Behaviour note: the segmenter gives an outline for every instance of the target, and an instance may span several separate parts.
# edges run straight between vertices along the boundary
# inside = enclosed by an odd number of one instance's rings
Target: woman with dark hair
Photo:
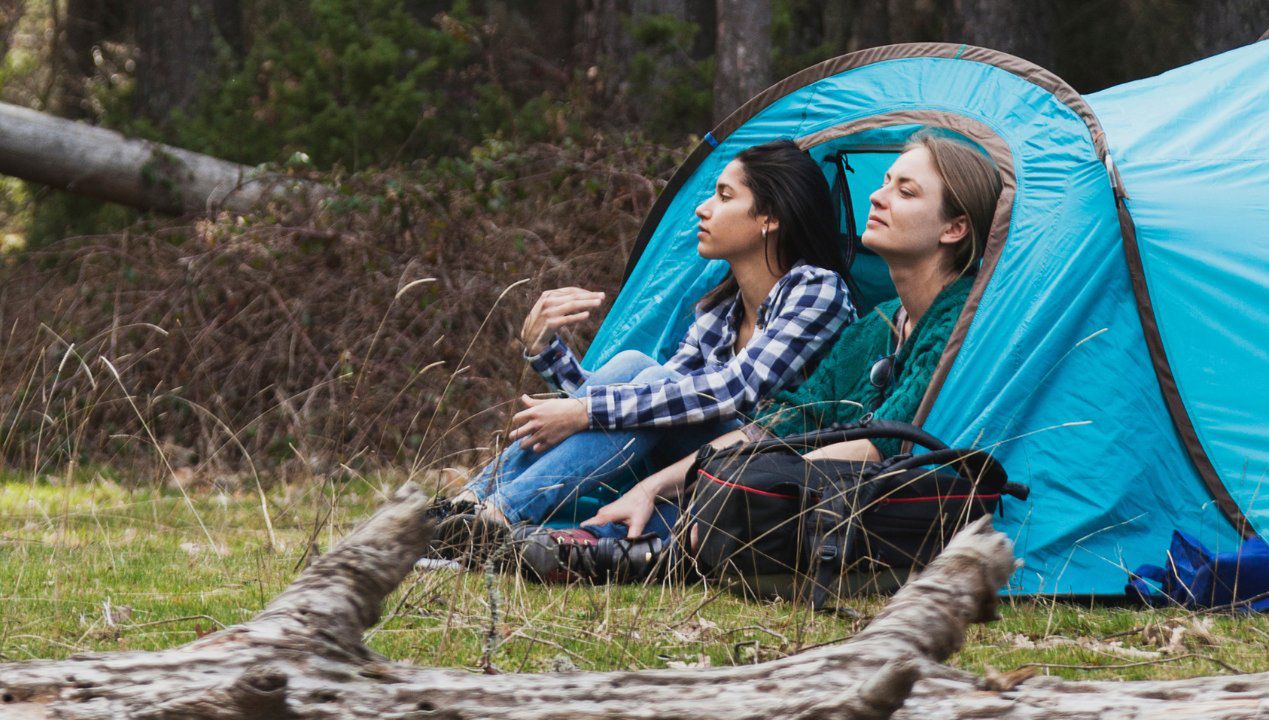
[[[491,533],[501,537],[510,524],[544,522],[559,510],[602,485],[629,485],[645,460],[658,467],[735,427],[776,391],[794,389],[841,328],[856,319],[844,279],[847,272],[837,227],[837,213],[823,173],[809,155],[786,139],[741,151],[721,172],[712,195],[698,206],[698,252],[703,258],[725,260],[730,268],[724,280],[700,301],[696,320],[676,353],[663,364],[633,350],[620,353],[602,367],[587,375],[555,331],[586,318],[604,296],[575,287],[544,292],[526,318],[521,337],[529,364],[566,397],[545,400],[523,397],[526,408],[513,417],[512,445],[470,481],[449,510],[460,511],[441,522],[441,544]]]
[[[842,332],[809,378],[797,388],[784,388],[759,412],[757,422],[711,440],[716,447],[774,436],[784,437],[839,423],[857,422],[865,417],[912,423],[968,296],[990,230],[1002,185],[999,172],[988,157],[967,142],[930,131],[916,133],[886,174],[882,186],[870,196],[871,209],[862,242],[886,261],[898,296]],[[524,528],[517,531],[517,548],[527,567],[542,579],[567,579],[583,576],[599,579],[613,572],[635,577],[648,570],[670,536],[657,512],[682,494],[695,452],[652,474],[579,528],[564,530]],[[861,440],[826,446],[806,455],[848,460],[877,460],[899,453],[899,441]]]

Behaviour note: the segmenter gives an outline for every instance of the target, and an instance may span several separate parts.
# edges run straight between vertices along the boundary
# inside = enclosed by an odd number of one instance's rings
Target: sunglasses
[[[894,381],[894,370],[896,354],[891,354],[880,357],[871,367],[869,373],[869,380],[872,386],[878,389],[885,389]]]

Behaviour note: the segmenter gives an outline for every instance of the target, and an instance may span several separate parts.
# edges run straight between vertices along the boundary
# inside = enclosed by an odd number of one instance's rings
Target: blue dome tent
[[[1269,46],[1263,41],[1160,76],[1082,97],[1058,77],[1021,59],[981,48],[933,43],[882,47],[835,58],[791,76],[755,97],[716,127],[676,172],[642,228],[623,289],[585,358],[590,367],[629,347],[665,358],[685,331],[695,301],[722,276],[723,266],[697,257],[693,208],[711,193],[715,177],[741,149],[776,138],[793,138],[820,162],[858,221],[867,215],[867,197],[908,136],[921,127],[938,127],[974,142],[995,160],[1005,182],[980,273],[916,420],[954,445],[988,447],[1032,493],[1028,502],[1008,501],[997,526],[1013,538],[1026,565],[1011,579],[1011,593],[1121,594],[1127,571],[1164,553],[1173,529],[1182,529],[1218,551],[1232,549],[1244,535],[1269,532],[1269,175]],[[861,250],[855,265],[862,310],[892,294],[884,264]]]

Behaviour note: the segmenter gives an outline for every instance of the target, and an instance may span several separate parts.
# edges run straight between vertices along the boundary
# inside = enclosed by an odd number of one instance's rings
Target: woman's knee
[[[681,377],[678,373],[674,372],[659,364],[655,364],[645,368],[631,378],[631,382],[642,383],[647,383],[660,380],[675,379]]]
[[[599,368],[594,371],[588,379],[588,384],[595,385],[623,382],[630,382],[649,369],[662,367],[657,361],[642,352],[634,350],[627,350],[617,353]]]

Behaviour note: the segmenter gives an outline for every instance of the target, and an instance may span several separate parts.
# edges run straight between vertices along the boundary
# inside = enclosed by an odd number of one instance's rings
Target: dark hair
[[[959,275],[971,275],[975,273],[983,255],[1002,187],[1000,173],[990,159],[968,141],[926,129],[913,134],[903,151],[922,147],[929,152],[936,171],[943,183],[941,213],[946,221],[963,215],[967,217],[969,228],[967,236],[955,246],[952,258],[952,270]]]
[[[775,244],[776,250],[775,262],[783,271],[800,261],[835,272],[847,279],[849,273],[844,248],[839,236],[837,213],[826,178],[814,160],[791,140],[779,140],[748,148],[734,158],[740,162],[745,184],[754,197],[753,215],[770,215],[779,221]],[[703,308],[711,307],[736,294],[740,288],[729,271],[726,277],[703,297],[699,305]]]

